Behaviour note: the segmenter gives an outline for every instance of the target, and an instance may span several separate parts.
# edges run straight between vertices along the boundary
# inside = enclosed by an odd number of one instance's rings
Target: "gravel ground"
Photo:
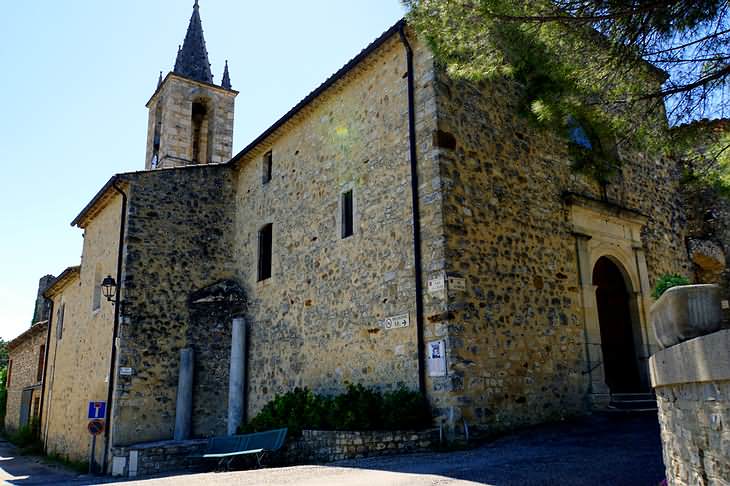
[[[217,485],[264,486],[292,485],[313,486],[375,486],[560,485],[656,486],[664,477],[656,414],[648,414],[640,416],[596,416],[578,421],[537,427],[508,436],[470,450],[444,453],[429,453],[335,462],[324,466],[302,466],[244,471],[170,476],[122,483],[130,486]],[[19,485],[50,484],[103,484],[109,481],[74,475],[58,468],[50,468],[29,457],[12,457],[12,450],[0,441],[0,480]]]

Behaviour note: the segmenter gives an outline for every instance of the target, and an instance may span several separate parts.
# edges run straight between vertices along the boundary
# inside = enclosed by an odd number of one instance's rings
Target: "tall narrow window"
[[[353,190],[349,190],[341,194],[341,237],[346,238],[353,235],[354,231],[354,218],[353,195]]]
[[[98,263],[95,270],[94,281],[93,293],[92,302],[92,311],[96,311],[100,309],[101,305],[101,283],[102,279],[101,274],[101,268]]]
[[[207,157],[208,149],[208,129],[209,119],[207,106],[204,102],[201,101],[192,103],[192,162],[200,164],[208,163]]]
[[[8,365],[8,367],[6,379],[6,383],[5,385],[6,389],[10,388],[11,377],[12,375],[13,361],[14,360],[10,359]]]
[[[272,259],[272,224],[267,224],[258,233],[259,256],[258,261],[258,281],[269,279],[271,277]]]
[[[272,151],[270,151],[265,154],[263,158],[262,173],[262,183],[266,184],[271,181],[272,177],[272,159],[273,161]]]
[[[65,308],[65,303],[62,303],[57,313],[57,325],[56,336],[57,340],[61,340],[63,333],[63,324]]]
[[[37,372],[37,378],[36,382],[41,382],[43,377],[43,373],[45,354],[45,345],[40,345],[39,348],[39,354]]]

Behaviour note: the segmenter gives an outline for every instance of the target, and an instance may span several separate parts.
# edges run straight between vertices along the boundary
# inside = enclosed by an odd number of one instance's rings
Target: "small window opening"
[[[580,124],[576,118],[570,116],[568,119],[568,138],[571,143],[586,150],[592,150],[594,148],[589,135],[585,128]]]
[[[61,340],[63,333],[63,325],[65,309],[65,303],[60,306],[60,307],[57,313],[57,327],[56,334],[57,340]]]
[[[341,221],[341,235],[343,239],[353,235],[354,233],[354,218],[353,195],[352,189],[342,193],[341,208],[342,208]]]
[[[37,377],[36,382],[41,382],[43,377],[43,373],[45,354],[45,345],[40,345],[39,348],[39,352],[37,372]]]
[[[272,224],[267,224],[258,233],[259,252],[258,269],[258,281],[262,281],[271,278],[272,258]]]
[[[262,183],[266,184],[271,181],[272,177],[272,162],[273,160],[272,151],[265,153],[263,158],[262,175]]]
[[[454,135],[448,132],[440,130],[436,130],[433,134],[433,145],[436,147],[453,150],[456,148],[456,139]]]
[[[101,269],[99,265],[97,265],[95,271],[93,292],[92,303],[92,311],[96,311],[100,309],[101,305],[101,283],[102,279],[101,274]]]
[[[6,379],[6,386],[5,384],[6,389],[11,387],[10,386],[12,373],[13,365],[13,361],[14,360],[10,359],[8,365],[8,367]]]

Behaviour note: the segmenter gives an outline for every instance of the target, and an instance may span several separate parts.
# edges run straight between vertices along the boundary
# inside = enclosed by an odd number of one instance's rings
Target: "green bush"
[[[7,436],[8,440],[21,449],[25,453],[35,453],[41,450],[39,435],[40,425],[37,416],[31,419],[29,424],[23,426],[16,431]]]
[[[681,275],[677,274],[663,274],[658,280],[656,284],[652,293],[652,297],[655,299],[659,299],[664,292],[673,287],[678,286],[685,285],[689,285],[690,283],[689,279]]]
[[[349,384],[345,393],[331,397],[315,394],[306,388],[297,388],[290,392],[276,396],[247,424],[238,430],[242,433],[246,433],[287,427],[291,436],[298,437],[303,429],[326,430],[390,430],[419,429],[431,425],[431,415],[428,403],[422,394],[402,388],[383,394],[378,391],[359,385]]]

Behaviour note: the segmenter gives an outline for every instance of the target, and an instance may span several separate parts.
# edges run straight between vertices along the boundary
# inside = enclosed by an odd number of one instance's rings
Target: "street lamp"
[[[117,284],[112,276],[108,274],[108,276],[104,278],[101,284],[103,296],[104,295],[108,301],[112,302],[116,294]]]

